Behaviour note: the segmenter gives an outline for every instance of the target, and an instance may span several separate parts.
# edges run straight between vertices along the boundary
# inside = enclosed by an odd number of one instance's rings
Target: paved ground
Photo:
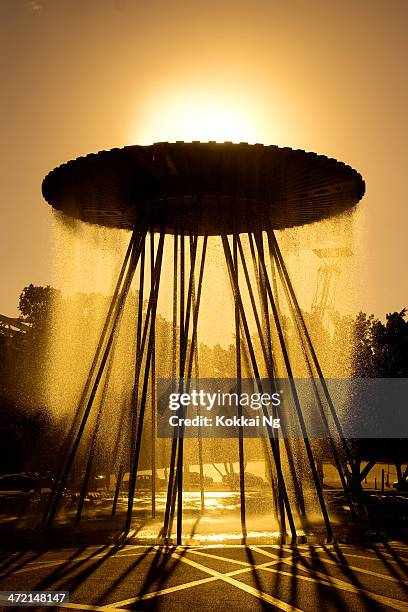
[[[269,609],[314,611],[385,610],[393,609],[408,612],[408,546],[397,542],[390,542],[363,547],[354,545],[300,546],[255,546],[183,547],[164,549],[153,547],[126,545],[122,547],[78,547],[43,551],[11,552],[3,551],[0,555],[0,590],[70,590],[70,601],[64,608],[79,610],[153,610],[224,611],[259,610]]]

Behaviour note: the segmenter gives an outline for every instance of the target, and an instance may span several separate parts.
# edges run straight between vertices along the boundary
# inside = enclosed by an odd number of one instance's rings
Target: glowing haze
[[[160,103],[154,103],[148,112],[141,135],[138,140],[141,144],[149,144],[160,141],[174,142],[179,140],[188,142],[195,141],[205,142],[210,141],[222,142],[229,141],[238,143],[245,142],[253,144],[262,140],[262,127],[256,123],[256,116],[250,101],[238,102],[221,94],[208,97],[199,94],[190,96],[179,94],[164,100],[159,97]],[[130,131],[130,142],[135,143],[134,135],[140,132],[140,126],[134,126]]]

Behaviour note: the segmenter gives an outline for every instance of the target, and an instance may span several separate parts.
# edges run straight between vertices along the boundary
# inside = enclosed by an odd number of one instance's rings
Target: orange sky
[[[1,54],[2,59],[1,128],[2,137],[0,254],[2,267],[0,314],[17,315],[18,294],[27,283],[46,284],[51,281],[51,211],[41,198],[41,180],[51,167],[88,152],[134,143],[146,144],[156,140],[195,139],[194,123],[200,138],[213,113],[221,112],[216,128],[222,132],[223,114],[230,112],[231,122],[225,121],[225,130],[242,131],[243,139],[316,151],[345,161],[361,172],[367,183],[367,193],[356,221],[356,232],[361,241],[355,255],[359,273],[356,291],[360,308],[378,315],[408,305],[407,257],[408,183],[406,179],[408,86],[406,80],[408,4],[405,0],[366,0],[216,1],[59,0],[0,0]]]

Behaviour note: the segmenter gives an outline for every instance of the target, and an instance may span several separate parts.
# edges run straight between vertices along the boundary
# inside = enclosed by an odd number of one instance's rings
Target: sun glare
[[[173,142],[178,140],[187,142],[196,141],[206,142],[210,141],[223,142],[227,141],[255,143],[261,141],[259,130],[252,119],[249,109],[245,108],[242,101],[208,100],[188,96],[169,102],[163,101],[152,108],[144,122],[143,127],[132,131],[138,135],[137,141],[141,144],[150,144],[154,142],[164,141]]]

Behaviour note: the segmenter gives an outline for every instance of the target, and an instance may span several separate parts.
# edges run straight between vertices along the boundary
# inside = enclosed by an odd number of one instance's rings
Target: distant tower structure
[[[311,311],[314,316],[324,323],[328,323],[332,319],[335,309],[335,299],[338,282],[338,278],[342,269],[339,264],[341,259],[353,256],[350,248],[346,247],[336,247],[334,248],[313,249],[314,254],[323,261],[318,270],[318,277],[316,290],[312,304]]]

